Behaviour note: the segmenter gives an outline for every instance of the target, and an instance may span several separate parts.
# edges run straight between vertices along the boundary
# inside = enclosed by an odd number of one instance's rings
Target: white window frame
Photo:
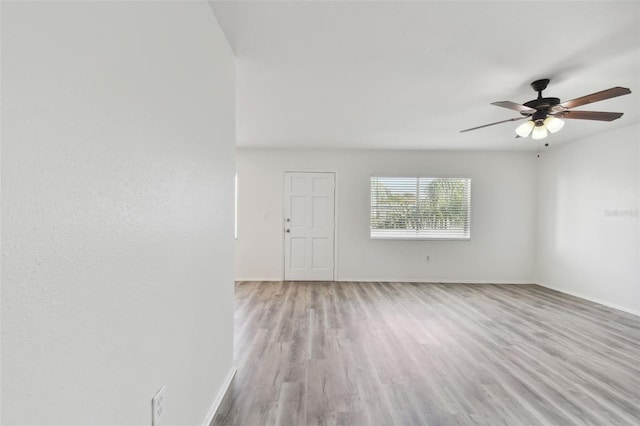
[[[471,237],[471,179],[458,177],[370,176],[370,208],[369,227],[371,239],[392,240],[445,240],[468,241]],[[418,213],[418,207],[421,202],[421,192],[425,197],[426,186],[437,181],[444,181],[444,183],[459,183],[463,184],[464,198],[461,205],[461,212],[466,214],[460,227],[454,228],[449,228],[441,223],[436,227],[425,227],[417,224],[424,220]],[[409,200],[401,208],[405,208],[404,219],[414,223],[414,226],[405,228],[374,228],[374,215],[383,214],[387,206],[373,198],[381,194],[374,190],[374,185],[385,183],[389,186],[391,194],[400,196],[405,195],[409,196]],[[411,196],[415,197],[412,203]],[[439,229],[440,225],[445,227]]]

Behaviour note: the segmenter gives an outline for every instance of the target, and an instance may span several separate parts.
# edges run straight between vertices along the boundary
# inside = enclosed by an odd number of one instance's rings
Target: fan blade
[[[614,87],[609,89],[591,94],[571,100],[561,103],[560,106],[569,109],[588,104],[624,95],[631,93],[630,89],[622,87]]]
[[[495,125],[507,122],[510,122],[530,118],[527,116],[521,116],[523,117],[518,117],[501,121],[488,124],[471,128],[459,131],[461,132],[459,133],[466,132],[478,129]]]
[[[612,121],[617,119],[621,117],[624,113],[610,112],[581,111],[566,111],[561,114],[555,115],[564,119],[578,119],[587,120],[608,121]]]
[[[498,101],[500,102],[496,102],[490,103],[493,105],[521,112],[532,114],[536,112],[536,110],[523,105],[519,104],[509,101]]]

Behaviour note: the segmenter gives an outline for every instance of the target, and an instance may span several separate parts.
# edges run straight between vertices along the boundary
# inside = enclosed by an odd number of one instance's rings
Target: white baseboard
[[[534,281],[510,280],[507,281],[503,280],[448,280],[426,279],[386,279],[372,278],[358,279],[352,278],[354,279],[343,279],[335,280],[335,282],[388,282],[395,283],[399,282],[420,283],[433,283],[456,284],[513,284],[517,285],[534,284],[536,283]],[[283,280],[278,278],[264,279],[246,279],[236,278],[235,281],[279,282]]]
[[[422,283],[427,284],[431,283],[454,284],[512,284],[517,285],[536,284],[532,281],[510,280],[506,281],[502,280],[449,280],[427,279],[372,279],[341,279],[340,282],[374,282],[397,283],[407,282],[408,283]]]
[[[209,426],[213,420],[216,413],[225,395],[228,390],[235,375],[238,370],[234,366],[229,372],[209,410],[206,417],[203,422],[201,426]]]
[[[543,287],[586,300],[628,313],[635,315],[640,316],[640,311],[635,310],[625,307],[621,306],[599,299],[595,298],[571,291],[570,291],[546,284],[539,282],[535,283]]]

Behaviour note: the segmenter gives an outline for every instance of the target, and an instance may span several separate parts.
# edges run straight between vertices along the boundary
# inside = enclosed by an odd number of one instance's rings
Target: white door
[[[295,281],[332,281],[334,277],[334,207],[335,173],[316,173],[286,172],[284,183],[284,261],[284,279]]]

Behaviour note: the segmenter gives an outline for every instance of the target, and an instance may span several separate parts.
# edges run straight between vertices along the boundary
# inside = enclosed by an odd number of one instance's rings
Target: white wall
[[[234,99],[234,58],[206,2],[35,2],[2,2],[2,424],[77,425],[151,424],[150,397],[166,384],[165,424],[201,424],[232,366],[233,253]]]
[[[636,124],[550,149],[538,162],[537,280],[542,284],[569,293],[640,314],[639,234],[638,211],[639,207],[640,125]]]
[[[400,280],[421,281],[527,283],[533,281],[534,253],[535,174],[536,155],[532,153],[480,152],[376,151],[324,151],[239,149],[237,155],[239,217],[236,247],[236,279],[277,280],[282,278],[283,253],[282,242],[282,196],[283,174],[285,170],[324,170],[337,172],[337,279],[342,280]],[[404,241],[370,240],[369,235],[369,178],[371,174],[386,175],[458,176],[472,178],[472,241]],[[427,254],[432,261],[425,262]]]

